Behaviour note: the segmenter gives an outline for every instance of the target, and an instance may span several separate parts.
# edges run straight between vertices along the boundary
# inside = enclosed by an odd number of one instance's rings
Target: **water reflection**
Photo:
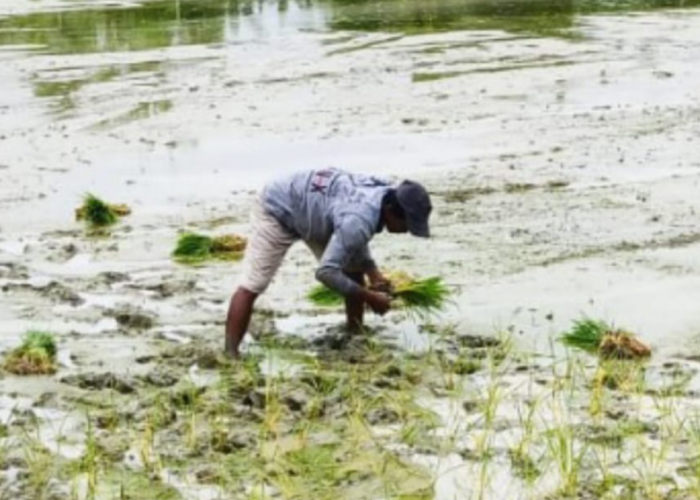
[[[554,35],[561,34],[573,25],[574,0],[507,0],[483,1],[439,0],[415,1],[407,0],[353,1],[326,1],[335,6],[330,27],[337,30],[387,31],[400,31],[408,34],[455,30],[483,30],[528,31],[540,35]]]
[[[140,7],[91,9],[31,14],[0,20],[0,45],[36,45],[56,54],[102,52],[133,51],[178,45],[201,44],[221,42],[224,32],[224,21],[232,10],[228,1],[170,1],[151,2]]]
[[[221,43],[241,38],[241,25],[245,22],[254,23],[256,35],[277,32],[282,24],[290,30],[309,29],[374,31],[399,31],[407,34],[455,30],[488,29],[531,33],[542,36],[566,36],[580,13],[658,8],[693,7],[700,5],[699,0],[165,0],[159,0],[138,6],[110,7],[32,14],[0,19],[0,45],[34,45],[47,52],[60,54],[143,50],[180,45]]]
[[[66,68],[34,74],[30,79],[35,96],[42,98],[54,98],[51,107],[52,111],[58,115],[62,115],[77,107],[73,96],[89,84],[104,83],[139,73],[150,74],[161,70],[162,63],[148,61],[146,62],[116,65],[102,66],[91,68]]]

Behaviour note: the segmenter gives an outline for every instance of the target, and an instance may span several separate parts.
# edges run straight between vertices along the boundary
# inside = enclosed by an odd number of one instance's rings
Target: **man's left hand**
[[[371,270],[367,274],[370,284],[370,289],[386,293],[391,294],[393,288],[391,282],[377,269]]]

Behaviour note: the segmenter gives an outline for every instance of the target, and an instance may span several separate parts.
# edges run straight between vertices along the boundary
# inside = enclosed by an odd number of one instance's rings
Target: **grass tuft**
[[[4,369],[11,373],[18,375],[43,375],[54,374],[56,371],[56,362],[57,346],[54,337],[48,333],[32,331],[26,334],[21,345],[8,354],[3,364]]]
[[[84,198],[83,205],[75,210],[76,220],[85,220],[91,227],[106,227],[114,224],[122,217],[130,214],[131,210],[126,204],[109,204],[98,198],[89,192]]]
[[[175,261],[186,264],[198,264],[212,259],[227,260],[239,260],[242,256],[247,244],[247,240],[241,236],[235,235],[225,235],[217,237],[212,237],[194,233],[185,233],[179,238],[175,249],[172,254]]]

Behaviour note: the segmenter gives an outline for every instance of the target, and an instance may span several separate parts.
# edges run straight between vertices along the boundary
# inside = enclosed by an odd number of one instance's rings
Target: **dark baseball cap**
[[[430,197],[426,189],[419,183],[408,180],[401,182],[396,189],[396,194],[397,200],[404,211],[408,230],[413,236],[428,238],[430,234],[428,221],[432,208]]]

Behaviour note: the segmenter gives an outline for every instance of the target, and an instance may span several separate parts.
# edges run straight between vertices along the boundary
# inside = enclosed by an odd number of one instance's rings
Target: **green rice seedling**
[[[598,480],[594,490],[598,498],[607,498],[607,494],[613,491],[616,484],[616,477],[611,471],[611,460],[608,455],[609,451],[605,445],[592,446],[593,465],[592,466],[597,473]]]
[[[572,426],[567,422],[547,430],[544,434],[547,448],[560,476],[560,494],[564,496],[571,497],[575,496],[578,491],[580,484],[582,467],[585,458],[588,452],[587,446],[578,442],[575,437]]]
[[[76,210],[76,220],[85,220],[91,227],[98,228],[109,226],[115,224],[120,217],[130,214],[131,210],[128,206],[121,204],[109,204],[90,193],[88,193],[84,196],[83,205]]]
[[[22,345],[30,349],[34,349],[41,350],[47,354],[50,358],[55,358],[58,348],[54,336],[45,332],[31,331],[26,336]]]
[[[537,412],[541,403],[541,399],[533,399],[518,406],[518,413],[520,422],[523,432],[520,440],[510,451],[511,466],[514,471],[515,475],[521,478],[531,487],[542,473],[538,462],[540,457],[533,456],[534,448],[533,444],[538,437],[535,430]]]
[[[162,470],[162,464],[160,456],[155,445],[155,441],[157,429],[154,427],[149,415],[146,420],[140,441],[138,451],[141,460],[147,473],[154,475],[158,475]]]
[[[592,354],[597,354],[604,336],[610,329],[608,325],[604,322],[586,318],[584,319],[575,321],[572,329],[568,332],[562,334],[560,338],[562,343],[567,346],[576,349]]]
[[[25,491],[29,498],[35,498],[40,499],[48,497],[50,483],[58,472],[58,466],[55,459],[41,443],[35,437],[24,436],[22,444],[23,458],[26,465],[26,486]],[[13,495],[9,498],[16,498]]]
[[[228,260],[237,260],[242,257],[247,243],[246,239],[240,236],[234,235],[226,235],[215,237],[193,233],[185,233],[179,237],[175,250],[171,253],[176,262],[187,264],[197,264],[211,259]]]
[[[213,239],[208,236],[192,233],[185,233],[179,238],[175,249],[172,254],[175,260],[182,263],[193,263],[205,261],[211,258]]]
[[[637,473],[636,482],[642,494],[635,498],[642,498],[657,499],[668,498],[664,491],[666,486],[665,479],[670,471],[669,464],[669,454],[673,449],[677,449],[678,441],[674,435],[667,435],[662,431],[658,444],[644,438],[640,435],[636,441],[637,447],[636,458],[630,467]]]
[[[92,421],[89,414],[87,416],[87,421],[86,438],[85,442],[86,446],[85,452],[81,460],[81,468],[87,475],[87,499],[95,500],[96,496],[98,483],[98,470],[99,454],[94,432]]]
[[[640,361],[629,362],[616,359],[606,359],[601,361],[596,376],[605,388],[616,390],[629,393],[643,393],[645,389],[645,365]]]
[[[686,427],[686,436],[688,441],[692,446],[696,458],[689,461],[686,470],[686,472],[691,479],[691,484],[690,489],[696,498],[700,498],[700,459],[698,459],[700,450],[700,420],[696,415],[688,419]]]
[[[260,430],[262,435],[270,437],[275,437],[281,434],[282,425],[286,414],[286,406],[282,403],[281,384],[278,379],[271,377],[267,377],[265,382],[264,394],[265,398],[264,403],[264,413],[261,424]]]
[[[514,474],[529,483],[533,483],[542,473],[535,460],[525,451],[519,448],[513,448],[509,450],[508,454]]]
[[[57,371],[56,363],[57,346],[54,337],[50,334],[42,332],[32,331],[26,334],[21,345],[9,353],[6,358],[3,365],[4,369],[11,373],[18,375],[48,375],[53,374]]]

